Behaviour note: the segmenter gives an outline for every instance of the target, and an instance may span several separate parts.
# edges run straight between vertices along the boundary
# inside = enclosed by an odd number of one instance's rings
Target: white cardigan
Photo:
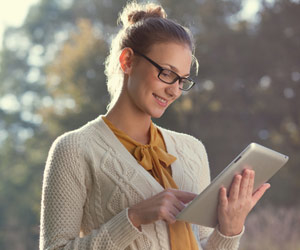
[[[100,116],[77,130],[66,133],[55,140],[49,152],[44,174],[41,209],[40,249],[94,249],[119,250],[123,249],[132,250],[170,250],[167,224],[163,221],[158,221],[152,224],[142,225],[142,232],[133,226],[128,217],[128,207],[133,205],[162,191],[163,187],[142,167],[121,143]],[[182,134],[159,128],[163,136],[168,153],[173,155],[178,159],[171,165],[172,171],[172,176],[179,189],[196,193],[200,193],[210,182],[210,174],[206,152],[203,144],[192,136]],[[199,243],[199,249],[212,250],[234,250],[238,249],[241,234],[233,237],[227,237],[220,234],[218,230],[200,226],[192,225],[193,230]]]

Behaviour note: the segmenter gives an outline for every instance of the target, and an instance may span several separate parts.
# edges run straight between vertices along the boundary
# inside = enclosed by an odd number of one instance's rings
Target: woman
[[[174,132],[158,127],[151,122],[152,117],[159,118],[171,103],[180,97],[181,93],[190,89],[195,84],[189,77],[191,65],[195,63],[192,38],[188,30],[167,18],[161,6],[150,4],[142,5],[131,3],[125,7],[120,17],[124,26],[113,41],[110,54],[106,62],[106,72],[111,100],[107,114],[100,116],[79,129],[62,135],[52,145],[45,168],[42,199],[40,249],[192,249],[238,249],[240,238],[243,233],[245,217],[270,185],[264,184],[252,197],[254,172],[246,169],[243,174],[236,176],[229,193],[223,187],[220,191],[218,214],[219,226],[213,229],[176,221],[175,216],[190,201],[210,183],[210,176],[207,157],[203,144],[191,136]]]

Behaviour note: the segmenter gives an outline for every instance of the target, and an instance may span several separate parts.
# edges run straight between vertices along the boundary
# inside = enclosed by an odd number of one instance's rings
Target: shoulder
[[[94,138],[96,133],[95,126],[95,120],[89,122],[77,129],[70,131],[66,132],[55,139],[50,149],[49,154],[49,155],[53,154],[58,156],[61,157],[67,158],[68,157],[72,157],[76,158],[84,156],[88,149],[89,142]]]
[[[89,180],[90,153],[90,140],[94,137],[95,131],[95,123],[92,121],[87,123],[83,126],[75,130],[69,131],[61,135],[55,139],[48,153],[44,173],[44,180],[47,184],[49,182],[58,183],[69,182],[72,180],[81,185]]]

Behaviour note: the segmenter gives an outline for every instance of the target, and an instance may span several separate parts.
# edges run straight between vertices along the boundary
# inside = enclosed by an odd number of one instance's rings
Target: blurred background
[[[191,28],[196,40],[196,55],[200,63],[199,75],[195,77],[197,84],[192,90],[181,97],[156,123],[167,128],[191,134],[204,142],[208,153],[212,179],[250,142],[256,142],[274,149],[290,156],[289,163],[270,180],[272,187],[250,214],[246,223],[246,231],[241,244],[241,249],[250,250],[300,250],[300,244],[300,94],[300,0],[188,0],[160,0],[169,17]],[[118,30],[116,19],[126,1],[116,0],[11,0],[1,1],[0,10],[1,21],[0,72],[0,249],[38,249],[41,190],[44,166],[50,146],[55,138],[65,132],[77,128],[105,112],[108,101],[103,65],[112,37]]]

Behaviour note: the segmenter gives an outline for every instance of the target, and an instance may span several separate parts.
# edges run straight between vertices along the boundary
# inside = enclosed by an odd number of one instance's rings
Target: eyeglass
[[[191,89],[195,84],[195,83],[191,78],[187,77],[183,77],[179,76],[176,72],[172,71],[173,70],[166,69],[162,67],[158,64],[143,54],[133,50],[136,54],[141,56],[144,58],[148,61],[159,70],[158,77],[162,82],[169,84],[174,84],[178,79],[179,81],[179,89],[185,91],[187,91]]]

